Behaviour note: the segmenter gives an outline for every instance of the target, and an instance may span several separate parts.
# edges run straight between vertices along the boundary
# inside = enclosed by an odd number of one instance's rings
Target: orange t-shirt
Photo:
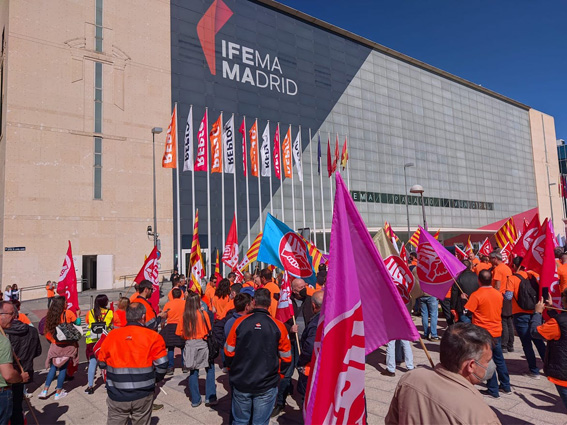
[[[21,322],[29,325],[31,324],[31,320],[24,314],[20,312],[19,311],[18,320]]]
[[[228,311],[234,308],[234,303],[232,299],[228,296],[221,298],[214,296],[212,300],[212,305],[216,311],[215,314],[215,319],[222,320],[226,315]]]
[[[500,337],[502,333],[502,321],[501,317],[503,302],[503,297],[501,293],[495,289],[489,286],[483,286],[471,294],[465,308],[473,314],[472,323],[486,330],[495,338]]]
[[[243,284],[243,288],[246,287],[250,287],[254,288],[254,282],[252,281],[248,281]]]
[[[113,326],[114,328],[118,328],[126,326],[127,322],[126,316],[126,312],[127,311],[118,309],[114,311],[113,322]]]
[[[168,301],[170,301],[174,300],[172,292],[174,288],[168,293]],[[185,294],[182,290],[181,293],[181,298],[179,299],[184,300],[185,298]]]
[[[533,314],[533,310],[525,310],[520,307],[517,302],[519,287],[521,280],[516,276],[512,275],[508,277],[506,285],[506,291],[513,292],[512,305],[512,314],[522,313],[526,313]],[[527,280],[529,277],[528,272],[522,270],[516,273],[520,275]]]
[[[185,307],[185,300],[180,298],[174,299],[165,304],[163,311],[169,310],[167,313],[167,324],[178,324],[182,323],[183,314]]]
[[[492,272],[492,285],[495,289],[496,281],[500,281],[500,287],[499,289],[502,294],[506,291],[506,285],[508,277],[512,275],[512,271],[511,271],[510,267],[503,263],[501,263],[495,267]]]
[[[280,292],[280,288],[272,281],[267,283],[262,287],[269,290],[271,295],[271,304],[268,310],[271,316],[275,318],[275,316],[277,309],[278,301],[274,299],[274,294],[279,294]]]
[[[64,322],[70,323],[74,323],[77,319],[77,318],[76,314],[69,310],[65,310],[62,314],[60,319],[62,324]],[[58,343],[54,338],[52,334],[46,330],[44,335],[49,342],[58,344]]]
[[[212,300],[213,300],[216,288],[209,282],[206,287],[203,299],[209,308],[210,309],[212,309]]]
[[[552,318],[542,325],[537,327],[539,334],[547,340],[557,340],[561,338],[561,332],[559,326],[556,320]],[[567,387],[567,381],[565,381],[554,378],[548,376],[548,380],[554,384],[565,387]]]
[[[207,329],[207,325],[210,330],[211,326],[209,316],[206,312],[202,311],[198,311],[196,316],[197,320],[196,333],[192,338],[185,336],[183,322],[180,322],[177,327],[176,334],[187,340],[188,339],[202,339],[208,334]],[[203,317],[205,318],[206,324],[203,321]]]
[[[559,279],[560,293],[563,293],[564,290],[567,289],[567,264],[562,264],[557,267],[557,272]]]
[[[46,288],[45,286],[47,293],[47,298],[51,298],[55,296],[55,290],[53,286],[47,285],[46,284]]]
[[[483,270],[487,270],[491,268],[493,266],[489,263],[481,263],[483,262],[479,263],[473,267],[473,271],[478,275]]]

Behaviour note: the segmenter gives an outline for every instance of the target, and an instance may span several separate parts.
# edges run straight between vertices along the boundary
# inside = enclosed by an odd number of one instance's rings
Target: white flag
[[[298,132],[292,148],[294,160],[296,165],[299,178],[300,182],[302,182],[303,181],[301,153],[302,153],[301,148],[302,150],[301,141],[301,133],[299,130]]]
[[[184,141],[184,162],[183,171],[192,171],[194,166],[193,153],[193,127],[192,123],[193,119],[192,115],[192,107],[191,105],[187,120]]]
[[[234,127],[234,117],[232,116],[225,124],[223,130],[224,157],[224,172],[230,174],[235,174],[235,150]]]
[[[260,152],[261,166],[261,177],[271,177],[271,158],[270,139],[269,122],[268,122],[263,133],[262,138],[263,140]]]

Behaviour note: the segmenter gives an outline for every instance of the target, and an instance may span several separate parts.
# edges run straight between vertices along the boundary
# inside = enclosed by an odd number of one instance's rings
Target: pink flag
[[[424,292],[437,298],[444,299],[447,292],[454,282],[454,280],[466,267],[431,235],[425,231],[421,231],[417,252],[418,259],[417,268],[417,274],[421,288]]]
[[[65,297],[67,301],[67,309],[76,312],[79,307],[77,288],[77,281],[72,252],[71,242],[69,240],[68,249],[63,264],[57,287],[57,293],[60,295]]]
[[[387,342],[394,339],[417,340],[419,335],[356,207],[338,171],[336,177],[336,192],[332,225],[328,273],[323,305],[317,331],[304,409],[304,420],[306,425],[327,423],[340,424],[363,423],[365,416],[364,383],[365,356]]]
[[[274,165],[275,175],[277,179],[281,179],[281,172],[280,149],[280,128],[279,123],[276,128],[276,130],[274,138],[274,149],[273,153],[274,159]]]
[[[294,312],[293,305],[291,299],[291,287],[288,273],[284,271],[284,275],[280,292],[280,295],[276,312],[276,319],[284,323],[290,319],[294,316]]]
[[[223,263],[227,264],[233,271],[238,263],[239,250],[236,223],[236,217],[234,213],[232,224],[226,241],[222,258]]]
[[[158,276],[158,255],[157,246],[154,247],[150,254],[144,263],[138,274],[135,279],[134,282],[138,284],[142,281],[145,280],[152,282],[154,290],[149,300],[148,300],[155,312],[159,312],[159,304],[160,292]]]

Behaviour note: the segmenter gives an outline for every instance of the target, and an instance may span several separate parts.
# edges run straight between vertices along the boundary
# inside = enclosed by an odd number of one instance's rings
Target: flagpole
[[[293,230],[295,233],[296,229],[296,223],[295,206],[294,185],[293,161],[293,158],[291,158],[290,157],[291,167],[291,172],[292,200],[292,214]],[[293,144],[291,136],[291,123],[289,126],[290,142],[292,145],[292,151],[293,149]],[[293,153],[292,152],[292,157],[293,157]]]
[[[207,217],[207,240],[208,244],[207,249],[207,270],[206,275],[211,273],[211,255],[212,254],[211,247],[211,222],[210,199],[210,172],[209,157],[207,160]],[[209,127],[208,126],[208,107],[206,107],[207,114],[206,127],[206,131],[208,132]],[[207,133],[206,137],[210,137]],[[210,145],[210,139],[209,142]],[[209,149],[209,147],[206,148]]]
[[[272,174],[271,169],[272,167],[270,166],[269,182],[270,190],[270,214],[273,215],[273,197],[272,178]],[[269,141],[270,137],[269,130],[269,120],[267,120],[268,132],[268,148],[269,146]],[[271,162],[271,157],[270,160]]]
[[[347,183],[347,188],[350,192],[350,174],[349,159],[351,158],[347,158],[351,155],[348,155],[348,141],[349,139],[348,134],[347,132],[345,144],[346,142],[347,144],[347,156],[346,165]]]
[[[322,171],[321,156],[319,156],[319,152],[318,151],[319,160],[318,158],[319,164],[319,172],[320,181],[321,203],[322,224],[323,230],[323,243],[324,251],[327,252],[326,235],[325,215],[324,210],[324,193],[323,188]],[[318,141],[318,145],[320,145],[320,130],[318,134],[319,138]]]
[[[246,170],[245,176],[246,192],[246,196],[247,218],[247,235],[248,249],[250,249],[251,242],[250,237],[250,210],[249,195],[249,191],[248,178],[249,170]],[[245,138],[244,143],[244,147],[246,148],[246,130],[247,132],[246,125],[245,116],[243,116],[244,129],[244,133],[243,137]],[[243,150],[243,155],[247,155],[246,149]],[[248,168],[248,159],[246,156],[246,164]]]
[[[304,184],[303,169],[303,165],[302,156],[303,152],[302,148],[301,131],[301,126],[299,126],[299,142],[300,140],[299,146],[300,150],[299,155],[301,166],[301,180],[302,202],[302,208],[303,222],[303,226],[304,230],[306,228],[305,207],[305,203]]]
[[[237,186],[236,179],[237,175],[236,170],[236,147],[235,132],[234,113],[232,113],[231,119],[233,128],[231,129],[233,134],[233,159],[234,163],[233,174],[233,179],[234,201],[234,210],[236,226],[237,232],[238,232],[238,224],[237,219],[238,221],[237,196]],[[237,242],[238,240],[238,233],[237,234]]]
[[[224,175],[223,153],[222,150],[224,141],[223,138],[224,134],[224,130],[223,111],[220,112],[221,129],[219,129],[221,132],[221,140],[220,144],[221,148],[220,160],[221,172],[221,232],[222,234],[221,245],[223,248],[226,240],[225,235],[225,198]],[[222,262],[221,271],[223,278],[225,274],[224,262]]]
[[[195,181],[194,172],[193,155],[190,156],[192,164],[191,168],[192,186],[192,208],[193,224],[193,228],[195,224],[195,211],[196,207],[195,202]],[[192,106],[194,105],[190,105],[191,117],[191,134],[193,129],[192,112]],[[191,155],[193,152],[193,144],[191,144]]]
[[[280,184],[281,204],[282,218],[282,222],[285,222],[284,198],[283,187],[283,168],[282,163],[283,165],[282,156],[282,144],[280,128],[280,124],[278,121],[277,128],[279,141],[278,139],[278,152],[280,172]]]
[[[332,179],[333,173],[331,167],[331,176],[329,176],[330,188],[330,195],[331,213],[331,218],[332,220],[333,210],[333,194]],[[329,146],[330,144],[330,131],[328,134]],[[338,133],[337,136],[338,138]]]
[[[316,223],[315,204],[314,183],[313,173],[313,169],[312,146],[312,131],[309,127],[309,142],[310,160],[311,182],[311,189],[312,209],[313,231],[314,236],[312,240],[314,245],[316,246]]]
[[[176,207],[177,218],[177,266],[179,270],[182,270],[181,257],[181,236],[180,203],[180,194],[179,171],[179,162],[176,157],[176,166],[175,170],[176,176],[176,196],[177,208]],[[175,102],[175,127],[176,135],[175,133],[176,143],[176,151],[180,153],[178,140],[177,121],[177,102]]]
[[[256,125],[257,137],[257,153],[258,171],[257,169],[258,175],[258,185],[259,207],[259,211],[260,229],[260,233],[263,229],[262,210],[261,184],[261,180],[260,182],[261,177],[260,162],[260,145],[258,136],[257,117],[255,120]]]

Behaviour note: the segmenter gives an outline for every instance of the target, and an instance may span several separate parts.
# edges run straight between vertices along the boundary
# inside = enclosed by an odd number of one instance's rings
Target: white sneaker
[[[56,402],[62,398],[66,397],[69,394],[63,390],[59,393],[56,393],[55,397],[54,398]]]
[[[40,399],[47,399],[48,395],[47,390],[42,390],[38,397]]]

